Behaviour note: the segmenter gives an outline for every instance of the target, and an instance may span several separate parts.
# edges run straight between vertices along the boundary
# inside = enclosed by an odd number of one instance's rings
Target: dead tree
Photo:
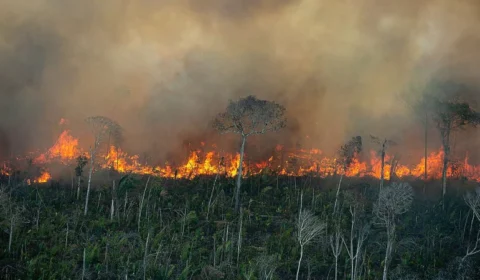
[[[480,189],[477,189],[475,194],[468,193],[465,197],[465,201],[468,206],[473,213],[473,214],[471,225],[471,229],[473,226],[473,219],[476,219],[479,223],[480,221]],[[462,258],[462,262],[466,260],[469,257],[476,254],[480,253],[480,229],[477,229],[477,232],[475,236],[475,240],[472,248],[469,243],[465,256]]]
[[[362,140],[361,136],[354,137],[348,142],[340,148],[339,155],[340,157],[339,162],[341,165],[342,170],[337,188],[336,196],[335,201],[334,208],[334,212],[336,214],[339,195],[343,178],[355,158],[356,155],[361,152],[362,148]]]
[[[243,163],[245,146],[247,138],[252,135],[263,134],[270,131],[276,131],[286,126],[285,107],[271,101],[261,100],[253,96],[249,96],[236,101],[231,101],[227,107],[225,112],[218,114],[213,121],[213,127],[221,133],[235,133],[241,135],[240,158],[237,175],[235,197],[235,209],[237,213],[240,208],[240,195],[242,175],[242,167]]]
[[[380,225],[386,228],[387,236],[387,243],[384,261],[383,280],[387,280],[388,269],[395,243],[396,235],[396,225],[398,216],[408,211],[413,201],[413,188],[407,183],[392,183],[392,185],[380,190],[378,201],[375,203],[373,211],[379,225]]]
[[[385,160],[386,152],[387,148],[393,145],[397,145],[394,141],[385,139],[383,140],[375,136],[371,136],[371,140],[376,144],[381,146],[380,152],[381,158],[381,165],[380,184],[380,188],[383,188],[384,182],[384,178]]]
[[[296,237],[300,247],[300,256],[298,262],[297,270],[296,275],[296,280],[300,279],[299,278],[300,269],[304,251],[304,247],[310,243],[319,235],[323,233],[326,227],[326,224],[322,222],[319,218],[313,215],[310,211],[306,210],[301,210],[297,222],[297,232]]]
[[[85,203],[84,215],[86,216],[88,212],[88,207],[89,197],[91,186],[91,181],[95,165],[96,154],[99,148],[107,136],[111,137],[117,144],[122,138],[122,128],[114,121],[106,117],[100,116],[94,116],[86,119],[87,123],[90,127],[94,136],[94,143],[93,147],[90,147],[90,167],[88,179],[87,190],[86,198]]]
[[[349,201],[350,225],[350,232],[348,240],[342,238],[343,243],[347,251],[350,261],[350,279],[353,280],[360,278],[361,264],[362,255],[365,241],[366,241],[370,231],[370,223],[365,221],[364,217],[365,211],[365,206],[363,202],[353,195],[349,195]]]

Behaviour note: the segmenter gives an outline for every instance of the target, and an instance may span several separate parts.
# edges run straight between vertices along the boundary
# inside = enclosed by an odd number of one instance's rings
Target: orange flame
[[[370,159],[362,162],[357,155],[347,170],[344,172],[337,158],[324,156],[322,151],[318,149],[305,150],[301,149],[287,151],[284,146],[277,145],[274,150],[274,154],[268,160],[256,162],[244,161],[242,176],[258,174],[270,170],[277,172],[282,175],[297,176],[312,174],[316,176],[325,177],[344,173],[347,177],[359,176],[357,177],[369,176],[377,178],[381,178],[381,159],[376,152],[370,152]],[[102,156],[105,162],[101,164],[102,168],[111,168],[122,173],[130,172],[140,174],[152,174],[164,177],[174,178],[190,178],[201,175],[223,174],[232,177],[237,175],[241,156],[237,153],[222,155],[208,149],[205,142],[200,142],[202,150],[192,151],[184,163],[178,166],[172,166],[167,163],[162,166],[151,166],[140,162],[138,155],[130,156],[119,148],[113,146],[109,147],[108,153]],[[47,152],[39,155],[33,162],[43,164],[56,160],[66,163],[74,159],[82,153],[79,147],[79,140],[70,135],[69,131],[65,130],[60,135],[56,142]],[[384,176],[386,180],[390,179],[393,175],[400,178],[409,176],[423,178],[425,167],[423,157],[418,164],[411,167],[397,163],[393,163],[394,159],[391,155],[385,155]],[[480,166],[470,165],[467,155],[462,164],[457,168],[449,167],[447,173],[449,177],[460,175],[472,180],[480,181]],[[443,163],[443,150],[430,153],[427,159],[429,180],[441,178]],[[46,182],[51,179],[51,175],[46,171],[34,182]],[[394,174],[390,174],[392,170],[392,164],[395,164]],[[4,169],[1,174],[8,174],[9,170]],[[63,125],[67,120],[61,120]],[[213,150],[217,145],[211,145]]]

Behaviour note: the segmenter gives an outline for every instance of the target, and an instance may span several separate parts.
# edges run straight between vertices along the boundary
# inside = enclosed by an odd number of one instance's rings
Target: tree
[[[387,234],[387,245],[384,259],[383,280],[387,280],[388,268],[395,243],[397,217],[402,214],[406,213],[410,208],[413,201],[413,188],[407,183],[392,183],[392,185],[382,189],[380,189],[378,201],[374,204],[374,214],[378,222],[378,224],[386,228]]]
[[[347,196],[349,205],[349,210],[351,218],[350,221],[350,232],[348,240],[342,239],[344,245],[347,251],[350,261],[350,279],[355,280],[360,277],[360,271],[361,261],[364,244],[367,239],[370,229],[370,223],[365,220],[365,204],[364,200],[360,197],[356,197],[353,192],[349,192],[346,196]]]
[[[444,153],[443,158],[442,181],[442,195],[445,196],[447,184],[447,172],[450,160],[451,144],[451,134],[457,130],[469,125],[477,125],[480,121],[480,115],[470,107],[468,103],[461,100],[458,91],[452,90],[450,88],[443,94],[435,95],[431,94],[427,94],[426,97],[434,107],[433,115],[433,119],[440,134]]]
[[[106,117],[100,116],[94,116],[86,118],[86,122],[90,127],[94,136],[94,143],[93,147],[90,147],[90,167],[88,179],[86,199],[85,202],[84,215],[86,216],[88,212],[88,207],[89,197],[91,186],[91,181],[94,169],[95,163],[95,159],[97,151],[107,136],[113,139],[115,144],[117,144],[121,141],[122,137],[122,129],[119,124],[112,120]]]
[[[299,274],[304,251],[304,247],[314,240],[317,236],[324,232],[326,225],[325,223],[321,222],[319,218],[313,215],[310,211],[306,210],[301,210],[297,223],[297,232],[296,237],[298,242],[300,246],[300,256],[298,262],[297,270],[296,275],[296,280],[300,279],[299,278]]]
[[[472,212],[473,213],[470,232],[472,231],[473,225],[473,220],[476,219],[479,223],[480,221],[480,189],[477,189],[475,193],[475,194],[468,193],[464,198],[466,203]],[[464,261],[470,256],[480,253],[480,228],[477,228],[477,234],[476,232],[473,248],[469,245],[467,249],[467,251],[465,255],[462,259],[462,263]]]
[[[356,155],[361,152],[362,148],[362,140],[361,136],[355,136],[357,137],[352,137],[352,139],[340,148],[339,154],[340,158],[339,162],[340,162],[342,170],[337,188],[336,196],[335,200],[334,209],[334,214],[337,210],[337,207],[340,190],[343,177],[352,163]]]
[[[80,193],[81,178],[83,174],[83,169],[88,162],[87,156],[81,155],[77,158],[77,166],[75,167],[75,171],[77,178],[77,200],[79,199]]]
[[[380,188],[383,188],[384,182],[384,174],[385,162],[386,150],[389,146],[396,145],[396,143],[394,141],[385,139],[383,140],[382,140],[379,138],[371,135],[371,138],[374,143],[381,146],[380,152],[381,158],[381,173],[380,184]]]
[[[219,114],[214,118],[212,126],[221,133],[233,133],[241,135],[240,158],[237,175],[235,197],[235,211],[238,212],[240,208],[240,195],[242,175],[242,168],[244,156],[245,144],[248,137],[252,135],[264,134],[270,131],[277,131],[286,126],[285,108],[275,102],[258,99],[251,95],[236,101],[231,101],[227,107],[225,112]]]

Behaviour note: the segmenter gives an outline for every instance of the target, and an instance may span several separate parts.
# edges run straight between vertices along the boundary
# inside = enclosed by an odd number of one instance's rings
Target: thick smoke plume
[[[421,132],[413,115],[398,97],[401,92],[412,89],[416,95],[433,79],[451,80],[477,87],[480,34],[480,1],[417,0],[401,1],[355,0],[328,1],[324,0],[141,0],[69,1],[47,0],[0,0],[0,157],[49,146],[61,130],[57,124],[61,118],[68,119],[74,132],[84,140],[89,134],[82,120],[91,115],[104,115],[116,120],[124,127],[128,149],[138,153],[147,152],[163,157],[181,152],[185,143],[203,141],[215,137],[209,126],[209,120],[226,106],[228,100],[251,94],[283,104],[288,109],[289,125],[281,134],[266,136],[268,143],[313,146],[332,151],[355,134],[371,134],[392,139],[415,150],[422,146]],[[237,145],[235,141],[224,145]]]

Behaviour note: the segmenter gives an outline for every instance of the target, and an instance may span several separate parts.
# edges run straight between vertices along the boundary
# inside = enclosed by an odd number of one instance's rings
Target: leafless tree
[[[384,182],[384,176],[385,160],[386,152],[387,148],[393,145],[397,145],[394,141],[386,139],[382,140],[380,138],[371,135],[371,140],[376,144],[381,146],[381,148],[379,152],[381,156],[381,169],[380,188],[383,188]]]
[[[472,220],[470,224],[471,224],[471,228],[473,228],[473,219],[476,219],[479,223],[480,221],[480,189],[479,190],[478,188],[474,194],[470,193],[466,194],[464,199],[466,203],[469,207],[473,214]],[[466,253],[462,260],[463,261],[470,256],[480,253],[480,229],[477,229],[477,233],[476,233],[474,242],[473,247],[469,245]]]
[[[386,228],[387,234],[387,246],[384,261],[383,280],[387,280],[388,268],[395,243],[397,217],[402,214],[406,213],[410,208],[413,201],[413,196],[414,196],[412,187],[407,183],[392,183],[391,185],[380,190],[378,200],[374,206],[374,214],[377,220],[378,224]]]
[[[348,142],[340,148],[339,154],[340,158],[339,161],[342,168],[336,194],[335,202],[334,207],[334,214],[337,210],[337,207],[339,195],[343,178],[345,174],[355,158],[356,155],[361,152],[362,148],[362,140],[361,136],[354,137]]]
[[[258,272],[258,279],[265,280],[269,280],[273,279],[275,271],[276,270],[278,265],[277,262],[277,256],[275,255],[261,255],[255,259]]]
[[[241,135],[240,159],[237,176],[235,196],[235,210],[238,212],[240,208],[240,196],[242,173],[245,145],[247,138],[252,135],[264,134],[270,131],[276,131],[286,126],[285,107],[271,101],[261,100],[253,96],[248,96],[237,101],[231,101],[227,107],[225,112],[218,114],[213,121],[213,127],[221,133],[235,133]]]
[[[351,216],[350,219],[350,232],[348,240],[342,239],[348,255],[350,259],[350,266],[351,270],[350,274],[352,280],[357,280],[360,276],[360,270],[362,254],[365,241],[366,241],[370,231],[370,223],[366,222],[362,218],[365,212],[365,206],[363,202],[357,198],[352,195],[349,195],[349,212]]]
[[[298,280],[300,271],[301,263],[303,257],[304,251],[304,247],[309,244],[318,236],[323,233],[326,227],[326,224],[308,210],[301,210],[297,223],[297,232],[296,237],[300,247],[300,256],[298,262],[296,277],[296,280]]]
[[[87,215],[88,211],[88,207],[89,197],[91,186],[91,181],[95,165],[95,160],[96,154],[99,148],[107,136],[113,139],[116,144],[120,142],[122,138],[122,129],[119,124],[112,120],[106,117],[100,116],[95,116],[86,118],[86,122],[90,127],[94,136],[94,143],[93,147],[90,147],[90,167],[87,187],[87,191],[85,203],[84,215]]]

